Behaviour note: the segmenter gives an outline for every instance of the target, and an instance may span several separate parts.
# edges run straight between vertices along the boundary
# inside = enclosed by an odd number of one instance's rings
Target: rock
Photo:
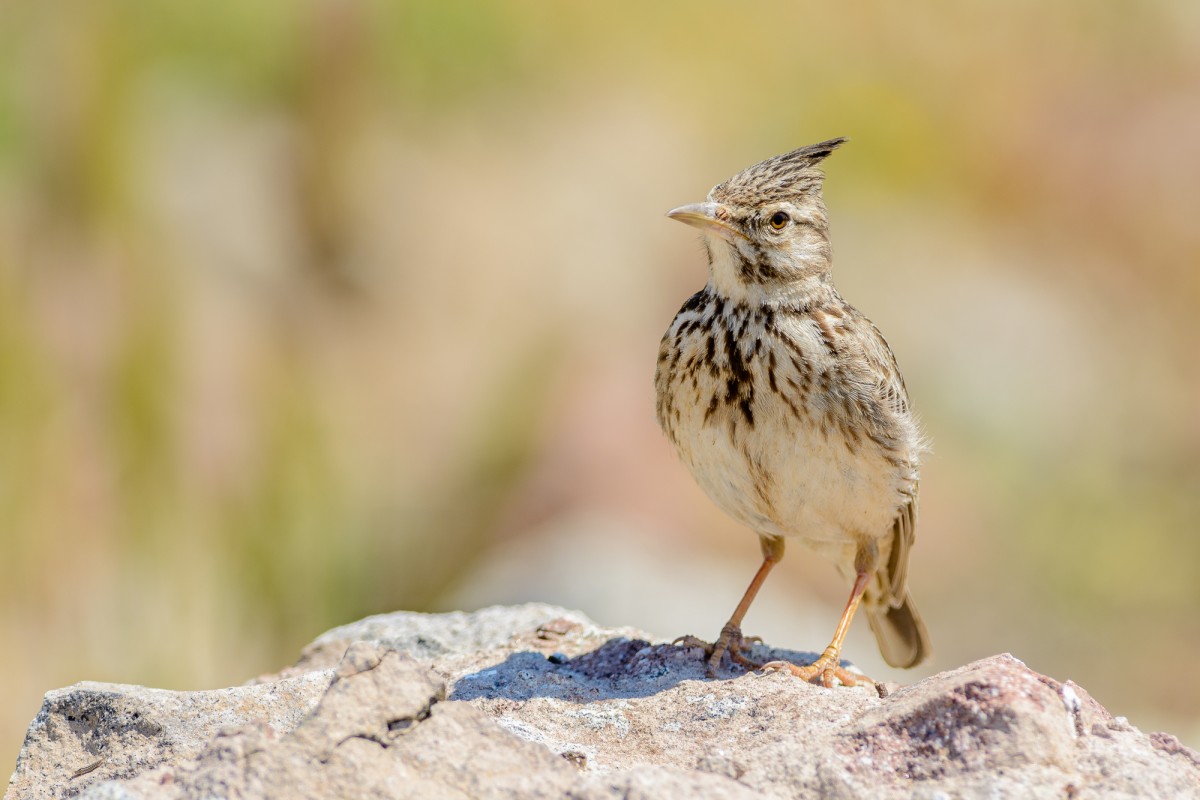
[[[176,692],[140,687],[87,682],[47,693],[41,709],[30,726],[6,798],[69,797],[99,778],[130,778],[165,763],[183,763],[196,757],[220,730],[250,725],[263,725],[282,732],[291,731],[313,711],[329,687],[333,674],[330,670],[306,673],[268,684],[198,692]]]
[[[890,692],[868,685],[828,690],[779,674],[741,674],[722,680],[705,680],[699,652],[651,641],[638,631],[601,629],[579,613],[540,604],[443,615],[400,613],[374,617],[330,631],[306,648],[297,665],[246,686],[210,692],[173,692],[128,686],[85,684],[50,692],[29,730],[5,800],[78,797],[93,800],[189,800],[193,798],[621,798],[763,798],[809,796],[837,798],[1104,797],[1200,797],[1200,757],[1168,734],[1144,734],[1106,711],[1080,687],[1038,675],[1010,655],[995,656]],[[757,659],[813,656],[754,645]]]

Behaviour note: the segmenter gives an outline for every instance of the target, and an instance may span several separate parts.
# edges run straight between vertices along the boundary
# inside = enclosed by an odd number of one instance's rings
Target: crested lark
[[[709,649],[708,670],[712,676],[725,653],[745,667],[786,670],[805,680],[854,685],[854,677],[840,667],[840,648],[860,603],[887,663],[897,667],[914,667],[930,655],[929,637],[907,589],[907,565],[914,540],[919,462],[924,446],[894,355],[877,328],[837,293],[831,280],[831,251],[819,163],[846,140],[834,139],[768,159],[713,187],[706,202],[676,207],[667,216],[701,229],[708,258],[708,285],[685,302],[661,341],[655,378],[658,422],[701,487],[720,508],[759,535],[764,561],[712,647],[687,636],[680,641]],[[853,587],[831,643],[814,664],[803,666],[778,661],[759,666],[745,657],[741,622],[769,571],[782,558],[787,537],[833,560]]]

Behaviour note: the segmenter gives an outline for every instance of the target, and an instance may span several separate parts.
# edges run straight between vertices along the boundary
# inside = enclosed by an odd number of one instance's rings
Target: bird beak
[[[719,235],[724,238],[732,241],[734,237],[747,238],[742,232],[723,220],[720,215],[725,209],[721,204],[712,202],[705,202],[681,206],[666,212],[668,217]]]

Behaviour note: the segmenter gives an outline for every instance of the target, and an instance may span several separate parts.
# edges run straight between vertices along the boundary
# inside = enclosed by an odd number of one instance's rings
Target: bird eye
[[[790,220],[789,216],[784,211],[777,211],[770,217],[769,222],[770,226],[775,230],[781,230],[787,225]]]

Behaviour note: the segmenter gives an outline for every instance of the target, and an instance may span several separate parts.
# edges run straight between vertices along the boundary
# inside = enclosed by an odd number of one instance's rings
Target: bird
[[[705,648],[708,676],[715,677],[725,655],[744,668],[782,671],[829,688],[870,679],[842,668],[841,647],[860,605],[887,664],[900,668],[914,667],[931,657],[930,638],[908,589],[908,566],[915,539],[920,462],[929,445],[910,404],[895,354],[876,326],[837,292],[831,277],[832,254],[820,164],[847,139],[842,137],[802,147],[752,165],[712,189],[704,202],[682,205],[667,212],[668,217],[699,229],[708,263],[708,283],[684,302],[660,342],[655,375],[657,421],[698,484],[717,507],[758,535],[764,559],[730,618],[712,645],[688,635],[675,644]],[[759,665],[746,655],[755,638],[742,636],[742,621],[769,572],[782,559],[788,539],[831,560],[852,588],[829,646],[810,665],[778,660]]]

